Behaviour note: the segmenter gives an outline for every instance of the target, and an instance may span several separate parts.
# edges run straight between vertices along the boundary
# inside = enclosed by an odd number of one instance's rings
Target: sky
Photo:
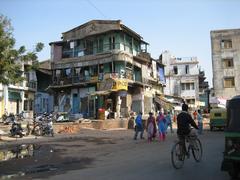
[[[14,37],[16,40],[16,48],[25,45],[28,50],[32,50],[38,41],[44,43],[45,47],[38,55],[40,61],[50,59],[50,49],[49,42],[61,40],[61,33],[94,19],[122,20],[123,24],[127,26],[142,36],[144,40],[150,44],[148,50],[153,58],[157,59],[163,51],[168,50],[176,57],[198,57],[199,64],[204,71],[211,88],[212,85],[212,68],[211,47],[210,32],[211,30],[240,28],[240,1],[236,0],[142,0],[55,0],[0,0],[0,13],[11,19],[12,26],[14,27]]]

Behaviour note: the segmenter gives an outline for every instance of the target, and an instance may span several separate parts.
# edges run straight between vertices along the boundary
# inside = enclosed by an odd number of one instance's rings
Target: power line
[[[103,17],[107,19],[107,18],[102,11],[93,4],[90,0],[86,0],[89,4],[97,10]]]

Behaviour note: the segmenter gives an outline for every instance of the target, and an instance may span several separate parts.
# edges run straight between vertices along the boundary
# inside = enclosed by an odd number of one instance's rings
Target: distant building
[[[183,98],[189,105],[190,107],[195,108],[199,106],[199,70],[198,63],[199,63],[196,57],[192,57],[176,58],[177,57],[170,55],[172,54],[168,51],[164,51],[161,56],[162,62],[165,66],[166,87],[164,89],[164,94],[167,95],[179,97]]]
[[[0,85],[0,101],[1,109],[0,114],[1,116],[4,112],[6,110],[8,114],[11,113],[16,114],[20,113],[24,110],[24,116],[29,118],[33,117],[34,103],[35,93],[37,89],[37,82],[36,75],[35,71],[26,71],[27,67],[31,65],[32,63],[31,61],[25,62],[21,62],[19,61],[22,67],[22,72],[21,76],[25,77],[24,81],[20,83],[7,85]]]
[[[240,66],[240,29],[228,29],[226,30],[217,30],[211,31],[211,38],[212,58],[213,78],[213,82],[214,96],[217,97],[227,99],[240,94],[240,70],[239,72]]]
[[[50,42],[51,50],[51,61],[53,64],[53,83],[49,87],[54,93],[54,110],[66,112],[76,116],[79,114],[87,118],[103,118],[98,114],[102,113],[101,109],[108,110],[111,118],[127,117],[131,111],[147,113],[154,110],[154,97],[163,93],[164,66],[159,62],[151,58],[147,50],[148,43],[144,41],[140,35],[124,25],[118,20],[93,20],[81,25],[66,32],[62,33],[62,41]]]

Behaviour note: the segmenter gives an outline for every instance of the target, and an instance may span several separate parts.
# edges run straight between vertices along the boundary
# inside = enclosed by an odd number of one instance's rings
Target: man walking
[[[134,140],[137,140],[138,133],[140,132],[140,138],[143,139],[144,139],[143,135],[144,131],[142,120],[142,112],[139,112],[139,113],[136,118],[135,121],[136,126],[135,127],[135,131]]]

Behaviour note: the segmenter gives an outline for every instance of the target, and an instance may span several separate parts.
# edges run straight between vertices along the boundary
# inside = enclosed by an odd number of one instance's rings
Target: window
[[[173,68],[174,74],[178,74],[178,70],[177,66],[174,66]]]
[[[185,84],[183,82],[181,85],[181,90],[185,90]]]
[[[222,40],[221,43],[221,48],[223,49],[227,49],[232,48],[232,40]]]
[[[98,38],[97,41],[97,52],[103,52],[103,39],[102,38]]]
[[[28,100],[24,100],[24,111],[27,111],[28,109]]]
[[[181,83],[181,90],[194,90],[195,88],[194,83]]]
[[[110,37],[109,38],[109,48],[110,50],[115,49],[115,38],[116,37],[112,36]]]
[[[104,65],[103,64],[99,64],[99,73],[104,73]]]
[[[188,74],[189,74],[189,65],[186,65],[185,68],[185,73]]]
[[[195,90],[195,88],[194,83],[190,83],[191,89],[191,90]]]
[[[85,50],[86,55],[90,55],[93,54],[93,43],[94,45],[93,40],[89,39],[87,40],[86,41],[86,52]]]
[[[224,68],[232,68],[234,66],[233,61],[233,59],[231,58],[227,58],[229,59],[223,59],[223,62]]]
[[[29,109],[30,111],[33,110],[33,100],[29,100]]]
[[[231,88],[235,87],[235,84],[234,77],[226,77],[228,78],[224,78],[224,87],[227,88]]]

